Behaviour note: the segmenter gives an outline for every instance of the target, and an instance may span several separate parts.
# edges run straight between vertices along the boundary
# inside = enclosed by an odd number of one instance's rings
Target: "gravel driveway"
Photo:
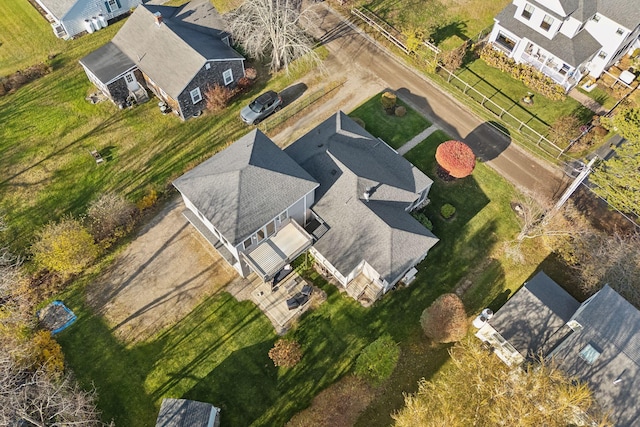
[[[235,272],[186,220],[182,213],[184,206],[180,197],[176,195],[139,233],[135,240],[119,255],[114,263],[94,282],[87,287],[87,300],[90,306],[105,318],[117,337],[127,343],[135,343],[146,339],[163,328],[176,322],[186,315],[204,298],[219,291],[239,276]]]

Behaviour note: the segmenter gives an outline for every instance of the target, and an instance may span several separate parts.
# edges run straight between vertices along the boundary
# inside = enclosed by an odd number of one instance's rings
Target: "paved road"
[[[469,144],[477,155],[517,187],[543,195],[557,198],[566,185],[563,173],[558,169],[539,160],[512,143],[510,139],[470,112],[462,105],[431,83],[395,59],[392,55],[344,21],[334,12],[323,6],[316,8],[320,19],[317,23],[324,34],[322,39],[331,53],[330,60],[339,61],[346,69],[362,68],[372,72],[390,88],[453,138],[462,140]]]

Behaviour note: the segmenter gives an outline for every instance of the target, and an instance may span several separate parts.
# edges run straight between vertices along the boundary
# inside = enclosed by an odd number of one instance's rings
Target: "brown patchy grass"
[[[285,426],[290,427],[352,427],[359,416],[369,405],[373,401],[375,394],[371,386],[363,380],[352,375],[348,375],[321,392],[313,400],[311,406],[295,415]]]

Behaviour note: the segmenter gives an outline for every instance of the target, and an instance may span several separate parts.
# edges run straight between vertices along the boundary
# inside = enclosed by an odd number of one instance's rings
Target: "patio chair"
[[[300,305],[300,303],[296,297],[292,297],[287,300],[286,303],[289,310],[293,310],[299,307]]]
[[[302,289],[301,292],[302,295],[309,297],[313,291],[313,289],[311,285],[305,284]]]

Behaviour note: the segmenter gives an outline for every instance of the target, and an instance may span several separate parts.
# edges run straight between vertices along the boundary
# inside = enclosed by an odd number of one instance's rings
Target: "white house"
[[[495,17],[495,25],[488,39],[494,46],[503,51],[517,62],[530,64],[564,87],[567,91],[573,87],[586,75],[597,78],[626,53],[640,46],[638,38],[640,34],[640,9],[637,0],[515,0]]]
[[[35,0],[40,7],[45,11],[46,17],[51,24],[54,34],[60,38],[69,39],[84,31],[91,33],[107,26],[108,21],[121,15],[127,13],[133,8],[141,4],[143,0]]]
[[[439,240],[409,214],[411,210],[426,203],[432,180],[384,143],[372,136],[343,113],[339,112],[296,141],[283,151],[257,129],[253,131],[174,181],[174,185],[182,195],[186,207],[185,216],[244,278],[253,271],[265,281],[272,279],[284,266],[309,249],[320,265],[355,299],[373,301],[389,290],[400,280],[411,281],[415,274],[415,267]]]

